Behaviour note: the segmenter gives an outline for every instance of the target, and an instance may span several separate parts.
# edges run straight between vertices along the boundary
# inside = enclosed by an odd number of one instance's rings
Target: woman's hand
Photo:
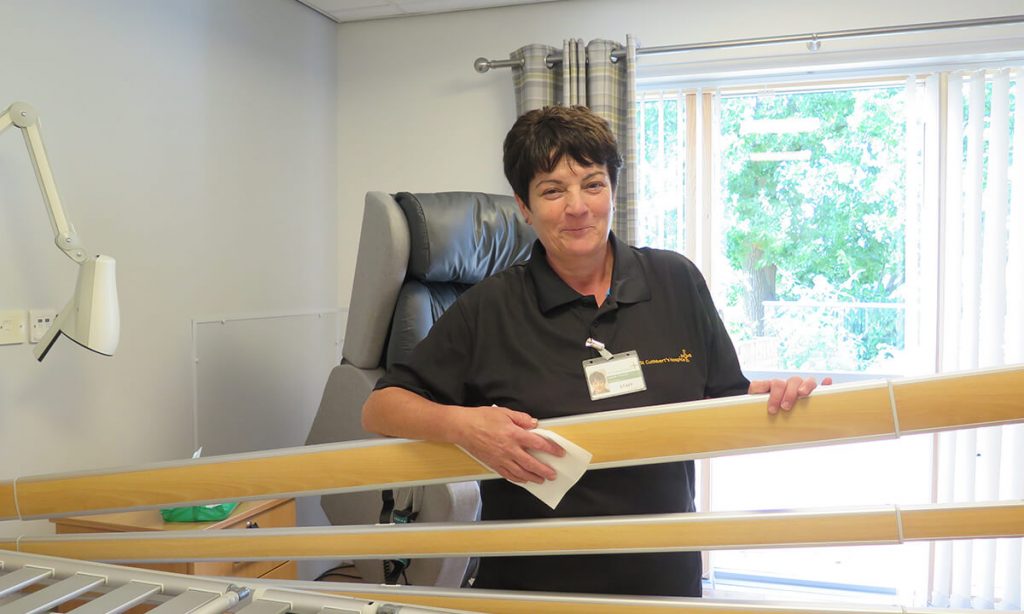
[[[781,409],[785,411],[790,411],[797,399],[807,397],[818,386],[814,377],[804,378],[795,375],[787,380],[778,379],[770,380],[758,380],[750,382],[747,394],[769,394],[767,408],[768,414],[776,414]],[[822,385],[831,385],[833,380],[829,377],[822,379]]]
[[[537,426],[537,421],[526,413],[496,406],[468,408],[462,407],[452,408],[459,413],[456,421],[454,442],[506,479],[518,483],[531,482],[538,483],[556,478],[556,471],[531,455],[528,450],[539,450],[561,457],[565,452],[559,445],[530,431]]]
[[[363,407],[362,424],[365,431],[391,436],[457,444],[508,480],[519,483],[528,482],[542,483],[546,479],[554,479],[557,473],[549,466],[530,455],[528,450],[539,450],[558,456],[564,456],[564,450],[558,445],[530,431],[538,425],[536,420],[525,413],[497,406],[479,407],[464,407],[438,404],[410,391],[395,387],[372,391]]]

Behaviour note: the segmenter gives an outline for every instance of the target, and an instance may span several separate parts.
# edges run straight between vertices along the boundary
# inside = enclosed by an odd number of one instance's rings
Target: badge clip
[[[585,343],[585,347],[589,347],[598,351],[605,360],[609,360],[613,359],[613,354],[605,348],[605,344],[592,338],[588,337]]]

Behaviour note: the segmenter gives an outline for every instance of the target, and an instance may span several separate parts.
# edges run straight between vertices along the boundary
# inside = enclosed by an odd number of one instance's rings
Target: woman
[[[538,419],[749,393],[769,393],[768,412],[786,409],[817,386],[813,378],[747,382],[701,274],[687,258],[669,251],[633,248],[618,241],[610,230],[617,177],[622,161],[606,122],[583,107],[550,107],[526,113],[517,120],[504,142],[504,168],[522,214],[538,236],[529,262],[508,269],[472,287],[443,315],[406,363],[396,365],[383,377],[363,408],[363,427],[375,433],[457,444],[511,482],[539,482],[556,477],[552,469],[529,454],[528,449],[563,455],[559,446],[532,432]],[[474,587],[592,593],[701,596],[701,565],[699,552],[482,558]],[[484,521],[694,511],[694,470],[692,461],[588,471],[553,510],[516,485],[498,479],[481,482]],[[590,367],[616,368],[616,389],[596,395],[588,385]]]

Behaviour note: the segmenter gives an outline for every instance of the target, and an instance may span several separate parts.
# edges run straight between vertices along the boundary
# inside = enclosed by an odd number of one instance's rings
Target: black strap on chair
[[[382,507],[379,518],[380,524],[405,524],[414,522],[419,512],[413,510],[411,500],[408,508],[398,510],[394,510],[395,502],[393,489],[381,490],[382,500]],[[383,560],[384,578],[386,584],[398,584],[399,578],[404,578],[407,585],[409,580],[405,577],[405,571],[411,563],[411,559],[403,558],[401,559],[391,559]]]

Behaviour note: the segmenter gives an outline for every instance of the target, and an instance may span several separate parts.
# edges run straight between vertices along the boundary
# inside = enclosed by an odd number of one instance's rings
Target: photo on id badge
[[[638,392],[645,390],[646,386],[638,356],[635,350],[613,355],[611,359],[599,358],[589,359],[583,362],[586,383],[592,400],[596,400]]]

